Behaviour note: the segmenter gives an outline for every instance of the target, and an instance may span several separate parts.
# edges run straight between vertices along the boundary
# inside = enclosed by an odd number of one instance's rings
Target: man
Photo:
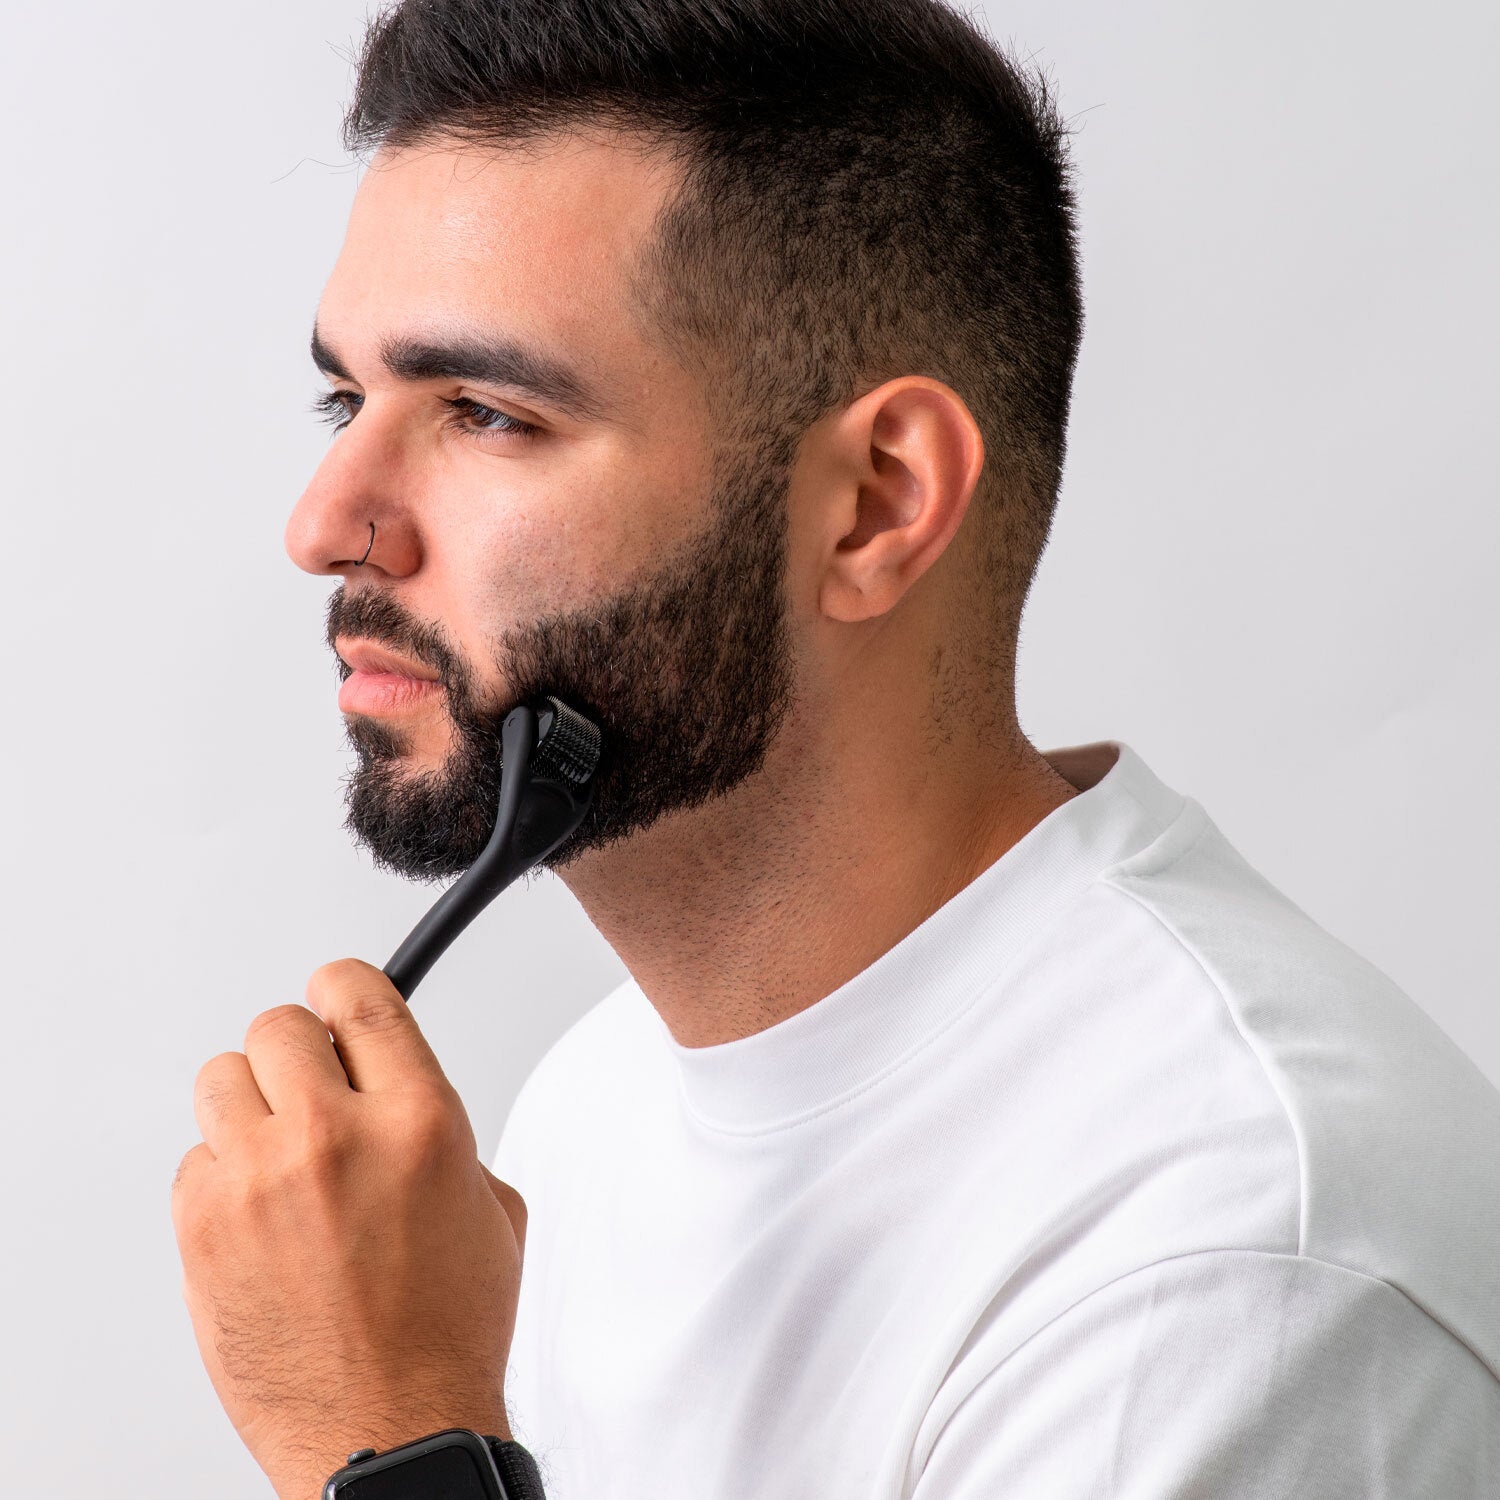
[[[489,1175],[461,1107],[393,987],[368,964],[334,963],[200,1074],[195,1102],[205,1140],[184,1159],[173,1203],[199,1345],[228,1412],[284,1500],[311,1496],[352,1448],[387,1449],[455,1426],[524,1443],[554,1499],[789,1497],[1479,1497],[1500,1491],[1500,1097],[1404,995],[1248,869],[1205,814],[1117,740],[1041,754],[1015,721],[1018,622],[1055,505],[1081,315],[1065,132],[1046,89],[935,0],[407,0],[371,27],[348,124],[351,145],[373,150],[312,343],[338,436],[288,524],[288,552],[308,572],[340,579],[327,619],[358,767],[349,784],[350,827],[388,868],[429,880],[461,872],[495,819],[499,721],[519,701],[554,692],[601,725],[605,749],[592,818],[552,863],[632,975],[556,1045],[522,1091]]]

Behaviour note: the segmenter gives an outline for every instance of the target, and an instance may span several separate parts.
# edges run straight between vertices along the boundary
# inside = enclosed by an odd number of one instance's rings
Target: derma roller
[[[406,1000],[449,946],[500,892],[559,847],[579,827],[590,806],[601,745],[600,731],[591,721],[551,696],[513,709],[503,721],[499,809],[492,837],[474,863],[433,905],[387,963],[383,971]]]

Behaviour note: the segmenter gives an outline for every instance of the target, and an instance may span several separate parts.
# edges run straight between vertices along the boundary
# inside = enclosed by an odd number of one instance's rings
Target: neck
[[[682,1046],[708,1046],[752,1035],[809,1007],[864,969],[947,902],[1075,791],[1017,731],[984,746],[960,738],[935,749],[919,732],[909,737],[904,754],[890,741],[830,730],[819,716],[793,711],[763,769],[726,798],[664,819],[627,841],[580,856],[559,873]]]

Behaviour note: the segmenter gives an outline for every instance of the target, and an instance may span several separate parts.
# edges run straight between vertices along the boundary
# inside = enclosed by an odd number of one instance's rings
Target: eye
[[[539,429],[535,424],[525,422],[506,413],[464,397],[444,400],[455,414],[448,424],[462,431],[476,431],[490,433],[504,433],[522,437],[534,435]]]
[[[443,404],[452,409],[453,415],[446,424],[460,431],[470,433],[500,433],[522,438],[529,437],[541,430],[537,426],[465,397],[444,400]],[[344,430],[363,406],[364,397],[356,392],[345,390],[331,390],[316,394],[310,408],[320,421],[332,427],[335,434]]]
[[[332,427],[335,433],[341,431],[348,425],[363,403],[363,397],[352,391],[334,390],[318,393],[309,407],[320,421]]]

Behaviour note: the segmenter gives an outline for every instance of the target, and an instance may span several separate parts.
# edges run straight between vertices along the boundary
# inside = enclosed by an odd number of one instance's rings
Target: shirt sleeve
[[[1500,1495],[1500,1381],[1467,1346],[1389,1283],[1303,1256],[1217,1250],[1156,1263],[1098,1289],[1009,1351],[986,1360],[983,1330],[951,1372],[922,1427],[906,1494],[915,1500],[1256,1500],[1491,1500]]]

